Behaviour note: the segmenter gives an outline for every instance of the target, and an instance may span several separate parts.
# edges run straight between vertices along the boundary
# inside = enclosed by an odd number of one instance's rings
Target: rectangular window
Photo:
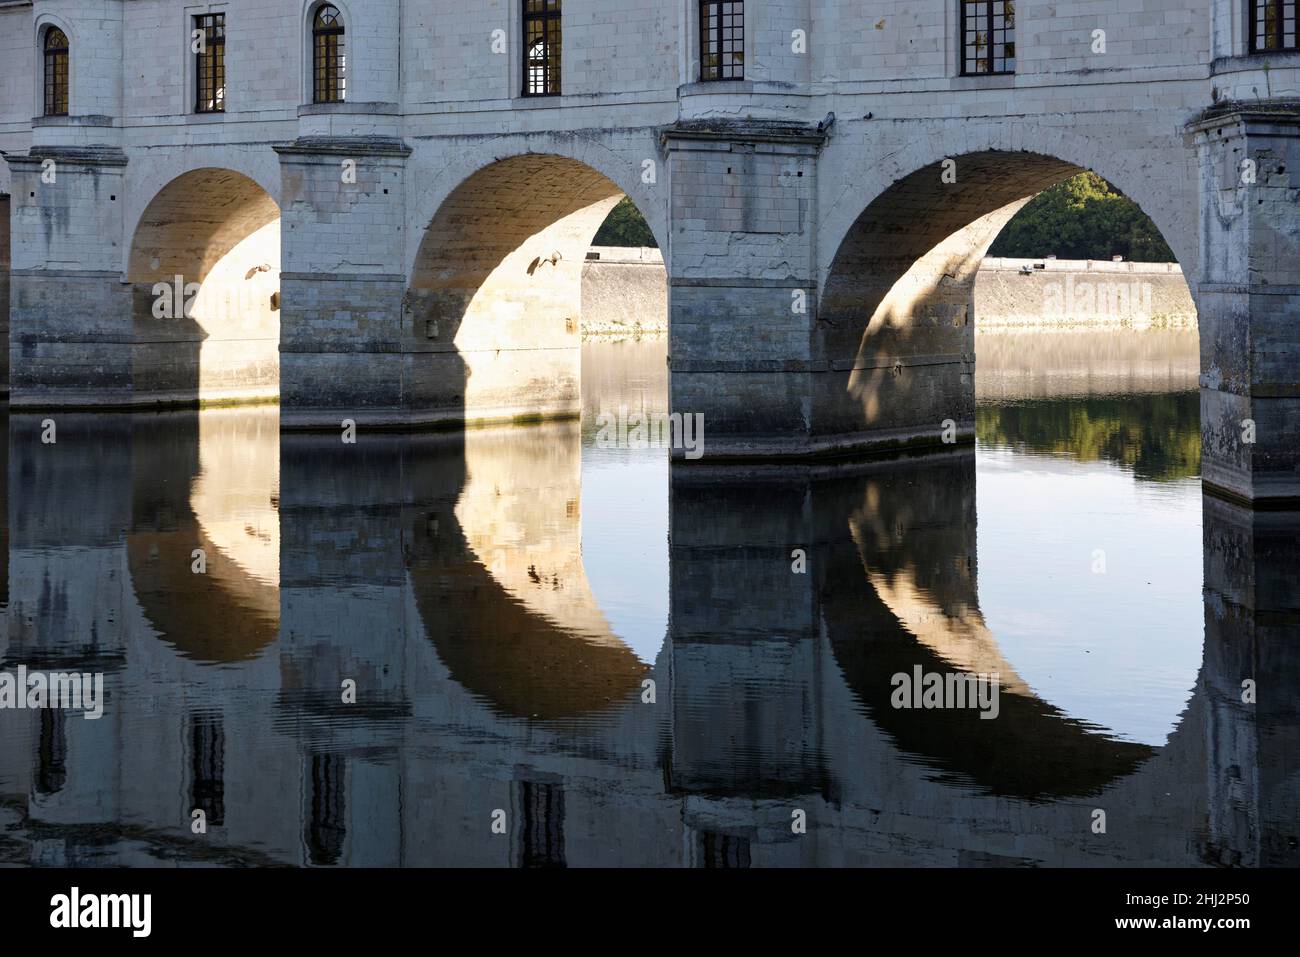
[[[225,92],[226,88],[224,12],[194,16],[195,43],[199,46],[196,55],[196,112],[203,113],[225,112]]]
[[[1250,0],[1250,34],[1249,49],[1251,53],[1300,50],[1297,33],[1297,11],[1300,6],[1300,0]]]
[[[987,75],[1010,74],[1015,73],[1015,0],[959,0],[961,7],[961,75]]]
[[[561,91],[561,54],[562,50],[561,15],[561,0],[523,0],[524,58],[524,96],[558,95]]]
[[[744,79],[744,0],[702,0],[700,7],[700,19],[701,81]]]

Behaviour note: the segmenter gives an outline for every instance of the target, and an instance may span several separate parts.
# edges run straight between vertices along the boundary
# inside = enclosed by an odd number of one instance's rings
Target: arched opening
[[[134,335],[133,380],[137,398],[164,404],[219,403],[272,400],[278,396],[279,366],[280,210],[274,199],[252,179],[228,169],[206,168],[186,173],[165,186],[146,208],[134,233],[127,275],[134,287],[133,312]]]
[[[625,193],[607,177],[580,161],[550,154],[526,154],[498,161],[469,176],[443,201],[423,237],[412,272],[406,305],[408,326],[415,340],[407,385],[417,418],[457,422],[481,422],[573,416],[579,412],[584,270],[596,234]]]
[[[988,276],[987,252],[1003,230],[1035,196],[1085,171],[1073,163],[1042,154],[987,151],[940,161],[898,180],[874,199],[849,229],[832,260],[822,289],[814,352],[829,362],[828,386],[814,391],[814,429],[821,434],[867,432],[904,442],[939,443],[947,421],[966,439],[974,437],[976,328],[983,323],[977,291],[1012,315],[1026,316],[1041,329],[1075,327],[1110,307],[1132,315],[1135,298],[1141,305],[1155,280],[1145,273],[1132,283],[1132,264],[1114,264],[1114,273],[1086,263],[1076,269],[1106,274],[1100,281],[1077,283],[1059,263],[1047,266],[1048,252],[1037,261],[1011,263],[1016,276]],[[1162,282],[1183,313],[1194,310],[1186,282],[1174,264],[1165,264]]]

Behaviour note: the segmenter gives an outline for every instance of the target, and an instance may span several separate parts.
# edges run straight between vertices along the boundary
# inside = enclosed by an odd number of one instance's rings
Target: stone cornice
[[[412,149],[401,140],[396,138],[371,136],[343,137],[322,137],[302,137],[290,143],[274,146],[274,150],[282,156],[352,156],[356,155],[387,156],[405,158],[411,155]]]
[[[1281,124],[1294,128],[1294,135],[1300,136],[1300,100],[1263,100],[1259,101],[1226,101],[1210,106],[1185,126],[1187,133],[1203,133],[1213,129],[1236,124],[1259,125]]]
[[[766,143],[820,148],[827,140],[827,131],[816,125],[781,121],[712,119],[699,119],[680,122],[660,129],[660,141],[665,144],[674,140],[687,140],[721,142]]]
[[[1,154],[10,167],[15,169],[26,166],[41,166],[48,158],[59,162],[110,167],[125,167],[129,160],[122,150],[116,147],[104,146],[34,146],[25,154]]]

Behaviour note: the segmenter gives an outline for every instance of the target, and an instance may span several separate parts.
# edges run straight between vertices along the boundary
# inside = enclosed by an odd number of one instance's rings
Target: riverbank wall
[[[1196,329],[1196,308],[1179,264],[987,258],[982,265],[975,288],[976,328],[1055,331],[1084,328],[1139,328]],[[658,249],[593,247],[583,270],[582,330],[584,339],[629,338],[664,335],[667,329],[667,289],[662,255]]]

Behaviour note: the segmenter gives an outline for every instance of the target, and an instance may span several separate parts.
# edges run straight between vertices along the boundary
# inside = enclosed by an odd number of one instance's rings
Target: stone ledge
[[[761,143],[803,146],[818,150],[827,140],[827,132],[815,124],[773,120],[698,119],[682,121],[659,129],[660,141],[665,145],[672,140]]]
[[[125,167],[129,161],[125,153],[119,148],[106,145],[92,145],[90,146],[34,146],[25,154],[0,153],[3,158],[11,167],[30,166],[40,166],[46,159],[94,166]]]
[[[1285,100],[1223,101],[1207,108],[1185,125],[1187,133],[1201,133],[1238,122],[1255,123],[1274,123],[1280,121],[1287,124],[1295,124],[1294,135],[1300,136],[1300,100],[1286,99]]]
[[[337,137],[313,136],[299,138],[291,143],[272,146],[276,153],[282,156],[347,156],[361,154],[373,156],[390,156],[404,159],[411,155],[412,149],[399,138],[375,136]]]

